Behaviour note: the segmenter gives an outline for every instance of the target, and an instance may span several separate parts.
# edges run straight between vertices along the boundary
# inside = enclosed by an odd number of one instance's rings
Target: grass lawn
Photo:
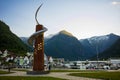
[[[85,72],[87,73],[72,73],[68,75],[76,76],[85,77],[94,78],[108,80],[120,80],[120,72],[93,72],[89,73]]]
[[[9,74],[14,72],[2,71],[0,69],[0,74]]]
[[[0,80],[67,80],[65,79],[56,78],[50,77],[31,77],[33,76],[28,77],[18,76],[0,76]]]
[[[69,70],[52,70],[49,72],[104,72],[106,71],[98,70],[71,70],[67,69]]]

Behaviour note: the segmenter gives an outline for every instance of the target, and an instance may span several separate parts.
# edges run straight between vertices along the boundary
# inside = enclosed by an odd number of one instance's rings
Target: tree
[[[8,70],[9,73],[11,70],[12,67],[13,69],[14,61],[15,60],[9,60],[8,62],[4,62],[4,64]]]

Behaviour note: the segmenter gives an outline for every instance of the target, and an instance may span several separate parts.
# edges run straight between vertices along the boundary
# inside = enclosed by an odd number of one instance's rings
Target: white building
[[[120,69],[120,58],[118,59],[109,59],[109,63],[111,64],[110,67],[112,69]]]

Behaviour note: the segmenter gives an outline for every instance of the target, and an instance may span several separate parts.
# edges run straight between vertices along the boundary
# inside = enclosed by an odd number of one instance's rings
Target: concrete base
[[[50,73],[50,71],[27,71],[27,74],[30,75],[41,75]]]

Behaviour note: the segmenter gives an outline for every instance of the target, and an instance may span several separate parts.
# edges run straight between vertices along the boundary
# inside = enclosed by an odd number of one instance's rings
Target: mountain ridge
[[[23,53],[23,54],[30,50],[28,46],[25,44],[24,44],[22,40],[13,33],[12,32],[10,29],[10,28],[7,24],[2,21],[0,21],[0,39],[1,37],[0,42],[0,50],[6,50],[6,49],[11,52],[16,53],[20,53],[18,54]]]
[[[84,50],[83,50],[85,54],[87,54],[88,57],[91,57],[97,54],[97,53],[101,53],[105,50],[112,46],[119,38],[120,36],[116,35],[112,33],[111,34],[100,36],[96,36],[89,38],[80,40],[80,41],[84,48]],[[89,55],[90,54],[92,55]]]
[[[110,47],[104,51],[102,53],[98,54],[98,59],[101,60],[105,60],[109,58],[120,58],[120,38],[114,43],[116,44],[114,44]],[[96,59],[96,55],[91,58],[93,60],[95,60]]]
[[[59,33],[55,35],[51,38],[45,42],[45,51],[46,55],[55,57],[64,58],[67,60],[67,59],[70,60],[77,60],[76,57],[81,56],[83,55],[79,52],[81,52],[80,48],[81,50],[81,46],[78,39],[72,36],[72,37],[68,35],[61,33],[63,34]]]
[[[51,37],[47,38],[45,37],[44,43],[45,45],[45,53],[50,56],[64,58],[68,59],[68,58],[65,58],[69,56],[62,56],[61,56],[60,52],[63,55],[63,53],[73,56],[74,52],[70,51],[73,53],[69,54],[68,54],[70,50],[71,50],[75,48],[79,49],[75,51],[78,51],[76,55],[77,55],[76,58],[76,59],[74,57],[74,61],[75,60],[83,60],[90,59],[97,54],[96,51],[96,46],[97,44],[99,49],[98,52],[101,53],[105,50],[112,46],[117,40],[120,36],[117,35],[112,33],[106,35],[98,36],[92,36],[94,37],[79,40],[75,37],[72,35],[73,36],[69,35],[68,35],[65,33],[65,35],[63,31],[63,33],[60,32],[62,31],[59,32]],[[75,43],[74,48],[70,45]],[[75,42],[73,41],[70,39],[75,39]],[[96,39],[97,40],[98,40],[97,42],[100,42],[96,44]],[[57,53],[58,52],[59,54],[56,55],[55,52]],[[65,32],[69,33],[70,32],[65,31]],[[69,58],[70,60],[70,58],[73,59],[73,58],[69,57]],[[64,51],[60,51],[60,49],[62,50]],[[77,44],[75,44],[76,43],[77,41]],[[66,47],[64,46],[67,45]],[[58,44],[60,45],[57,45]],[[77,45],[78,44],[80,45]],[[55,47],[56,46],[58,47]]]

